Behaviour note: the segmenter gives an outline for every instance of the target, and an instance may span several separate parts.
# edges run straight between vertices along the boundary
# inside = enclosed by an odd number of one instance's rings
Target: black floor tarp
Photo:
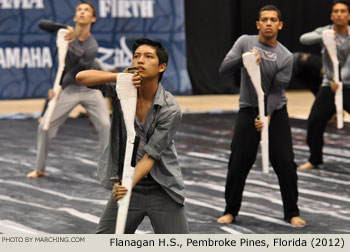
[[[294,228],[283,221],[282,203],[277,178],[271,167],[269,174],[262,174],[260,152],[248,178],[243,197],[242,208],[235,224],[224,225],[216,223],[216,219],[222,214],[225,205],[224,194],[226,172],[235,114],[231,113],[223,114],[185,114],[175,140],[185,183],[188,218],[191,233],[214,234],[223,233],[256,233],[260,234],[279,233],[299,234],[312,233],[350,233],[350,134],[350,124],[345,124],[345,129],[339,130],[330,124],[325,135],[325,166],[307,172],[299,171],[299,204],[301,215],[309,224],[303,228]],[[48,177],[36,179],[27,179],[24,175],[33,170],[35,162],[37,122],[33,119],[17,120],[0,120],[0,233],[48,233],[61,234],[94,233],[98,221],[110,192],[104,189],[98,182],[96,170],[96,162],[99,150],[96,132],[85,118],[69,119],[61,128],[52,145],[47,165]],[[306,134],[306,121],[291,119],[296,164],[301,164],[308,159],[308,149],[305,142]],[[153,233],[148,219],[144,220],[136,233]]]

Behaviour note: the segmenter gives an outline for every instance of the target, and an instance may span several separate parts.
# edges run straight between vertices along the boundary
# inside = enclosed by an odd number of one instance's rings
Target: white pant
[[[91,89],[84,86],[72,85],[68,85],[61,93],[57,101],[56,106],[51,118],[50,126],[48,131],[43,130],[41,125],[38,129],[37,142],[37,150],[36,171],[40,172],[45,170],[45,166],[48,153],[52,139],[56,136],[59,128],[65,121],[73,109],[80,103],[87,111],[98,133],[101,149],[102,150],[104,146],[108,144],[110,125],[110,119],[107,105],[103,97],[102,93],[98,90]],[[45,116],[42,120],[46,120]]]

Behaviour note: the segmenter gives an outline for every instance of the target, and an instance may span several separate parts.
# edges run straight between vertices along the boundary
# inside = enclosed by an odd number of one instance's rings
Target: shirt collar
[[[163,84],[159,83],[158,88],[155,95],[153,104],[156,105],[162,106],[166,105],[165,96],[165,90],[162,85]]]

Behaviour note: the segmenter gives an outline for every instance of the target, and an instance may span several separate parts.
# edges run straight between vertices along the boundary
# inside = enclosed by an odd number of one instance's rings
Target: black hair
[[[169,57],[169,53],[167,49],[165,47],[164,48],[160,42],[151,40],[152,39],[144,38],[140,38],[136,40],[135,41],[132,46],[132,53],[134,54],[137,48],[142,45],[148,45],[156,49],[156,53],[158,58],[159,58],[159,65],[163,64],[163,63],[167,64],[168,62]],[[163,72],[161,72],[159,76],[159,82],[162,78]]]
[[[278,15],[279,21],[282,21],[282,15],[280,10],[274,5],[266,5],[259,10],[257,20],[260,20],[260,16],[262,11],[276,11]]]
[[[331,7],[333,10],[334,5],[338,4],[339,3],[343,4],[347,6],[350,13],[350,4],[349,0],[333,0]]]

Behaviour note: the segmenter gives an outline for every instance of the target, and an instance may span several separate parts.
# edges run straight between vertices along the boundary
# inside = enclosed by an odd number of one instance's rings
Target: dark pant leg
[[[155,182],[149,185],[144,186],[146,202],[146,214],[150,219],[153,229],[156,234],[188,234],[189,232],[187,220],[186,211],[185,205],[175,202],[164,190],[158,183]]]
[[[117,212],[118,208],[117,203],[112,196],[111,196],[107,203],[107,204],[98,224],[96,231],[97,234],[114,234],[115,232],[115,228]]]
[[[307,136],[307,143],[309,147],[310,151],[310,155],[309,162],[314,165],[318,165],[323,163],[323,159],[322,152],[324,141],[324,132],[326,128],[328,120],[335,114],[334,94],[329,87],[321,87],[319,92],[313,105],[308,119]]]
[[[125,228],[125,234],[130,234],[134,233],[139,225],[142,221],[144,217],[146,212],[144,209],[144,198],[142,194],[142,190],[136,185],[132,192],[129,207],[128,215]],[[111,196],[107,204],[103,214],[96,230],[96,234],[115,234],[116,221],[117,217],[118,205],[117,201]]]
[[[226,207],[224,215],[225,214],[229,213],[235,216],[237,215],[241,206],[242,196],[247,176],[256,158],[261,133],[256,130],[254,122],[256,114],[251,108],[240,109],[235,126],[234,133],[231,145],[231,153],[229,161],[225,192]]]
[[[277,175],[280,187],[283,204],[284,214],[284,218],[288,220],[295,216],[299,216],[299,210],[297,205],[298,195],[296,165],[294,161],[294,156],[292,142],[291,132],[288,115],[286,107],[274,112],[271,118],[269,129],[269,158],[274,170]]]
[[[343,106],[344,110],[346,110],[350,115],[350,87],[343,87]]]

